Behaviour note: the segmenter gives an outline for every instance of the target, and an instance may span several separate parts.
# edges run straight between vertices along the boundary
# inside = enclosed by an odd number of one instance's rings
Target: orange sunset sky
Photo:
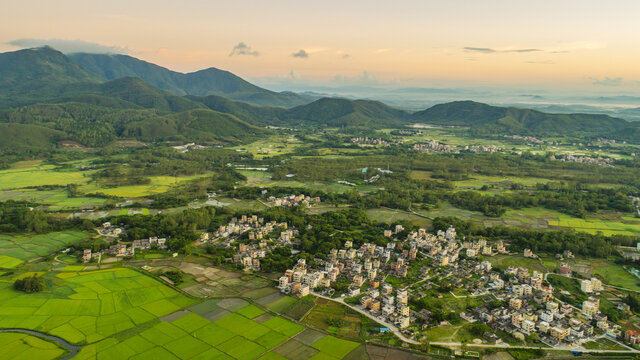
[[[640,91],[640,1],[548,0],[528,1],[511,0],[463,1],[375,1],[282,1],[210,1],[192,0],[183,2],[155,0],[69,1],[3,1],[0,5],[0,51],[9,51],[47,43],[63,51],[122,52],[178,71],[187,72],[213,66],[231,71],[245,78],[256,80],[308,81],[328,84],[359,80],[397,86],[422,86],[458,84],[508,86],[540,86],[564,88],[616,88]]]

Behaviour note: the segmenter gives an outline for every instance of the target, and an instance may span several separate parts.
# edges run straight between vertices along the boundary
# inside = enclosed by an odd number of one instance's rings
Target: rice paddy
[[[85,233],[75,230],[69,230],[67,231],[55,232],[37,235],[22,235],[16,236],[4,235],[0,235],[0,268],[13,268],[29,260],[44,256],[63,249],[72,244],[77,243],[89,237]]]
[[[67,266],[54,272],[28,272],[0,280],[0,328],[21,327],[57,336],[82,347],[75,359],[237,359],[241,360],[258,358],[302,360],[307,358],[340,359],[357,347],[360,343],[343,340],[321,333],[301,335],[306,330],[304,326],[267,312],[263,309],[244,300],[231,298],[202,301],[182,294],[160,282],[133,269],[117,268],[82,272],[83,266]],[[13,358],[36,359],[55,359],[66,352],[55,344],[22,334],[0,334],[0,352],[6,346]],[[14,279],[33,275],[44,276],[45,291],[33,294],[26,294],[15,291],[11,286]],[[263,297],[274,307],[290,306],[297,301],[287,297],[278,297],[270,294]],[[300,351],[288,352],[292,347]],[[304,342],[297,341],[299,335]]]
[[[61,348],[56,344],[31,335],[20,333],[0,333],[0,353],[4,359],[22,359],[27,360],[36,359],[41,360],[56,359],[65,354],[66,350]]]

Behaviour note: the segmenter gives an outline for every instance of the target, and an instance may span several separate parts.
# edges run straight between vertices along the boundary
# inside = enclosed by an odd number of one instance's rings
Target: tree
[[[35,293],[39,292],[43,290],[43,283],[42,279],[34,275],[33,276],[20,279],[17,279],[14,283],[14,290],[21,291],[27,293]]]

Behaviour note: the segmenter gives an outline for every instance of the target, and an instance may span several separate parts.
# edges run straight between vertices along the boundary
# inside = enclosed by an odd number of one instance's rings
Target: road
[[[314,296],[336,302],[340,303],[364,315],[378,323],[386,327],[400,339],[405,342],[416,345],[422,344],[418,341],[405,337],[398,328],[394,325],[378,318],[358,308],[344,302],[343,298],[332,298],[312,292],[311,292]]]
[[[623,350],[609,350],[587,349],[582,349],[573,347],[565,346],[557,346],[553,348],[548,348],[537,346],[512,346],[506,343],[502,344],[480,344],[466,343],[464,344],[466,347],[489,348],[506,348],[531,349],[554,350],[566,350],[571,351],[576,350],[580,351],[584,353],[617,353],[626,352]],[[452,342],[431,342],[428,344],[435,345],[452,347],[455,346],[462,346],[462,343]],[[631,349],[625,351],[627,352],[640,353],[640,351],[634,349]]]

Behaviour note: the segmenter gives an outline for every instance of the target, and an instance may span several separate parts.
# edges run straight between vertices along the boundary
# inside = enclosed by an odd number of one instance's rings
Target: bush
[[[174,270],[170,270],[172,271],[167,271],[163,273],[164,276],[170,280],[176,285],[177,285],[183,282],[183,273],[180,271]]]

